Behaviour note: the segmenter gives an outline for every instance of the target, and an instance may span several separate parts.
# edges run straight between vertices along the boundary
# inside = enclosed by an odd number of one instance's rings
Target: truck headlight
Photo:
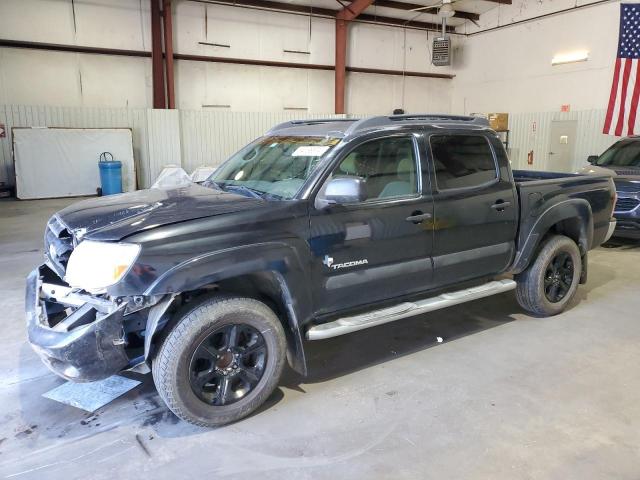
[[[70,286],[81,288],[92,293],[102,293],[106,288],[119,282],[129,270],[139,254],[140,246],[136,244],[103,242],[84,240],[74,249],[68,261],[65,279]]]

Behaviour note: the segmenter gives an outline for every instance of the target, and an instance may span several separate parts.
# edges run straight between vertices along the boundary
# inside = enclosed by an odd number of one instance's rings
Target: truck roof
[[[349,119],[339,118],[296,120],[285,122],[277,125],[267,132],[267,135],[306,136],[326,136],[340,138],[344,138],[367,131],[407,125],[424,126],[460,126],[474,128],[489,128],[489,123],[487,119],[480,117],[440,114],[405,114],[403,115],[377,116],[360,119],[356,118]]]

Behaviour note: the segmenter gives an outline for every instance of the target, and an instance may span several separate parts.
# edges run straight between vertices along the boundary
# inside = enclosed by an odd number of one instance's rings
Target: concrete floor
[[[0,474],[6,478],[105,479],[151,476],[158,479],[185,478],[201,473],[220,478],[258,474],[265,479],[297,478],[492,479],[637,479],[640,471],[640,314],[640,248],[630,243],[599,249],[590,255],[589,284],[581,286],[572,308],[553,319],[534,319],[524,314],[510,293],[339,338],[309,344],[312,375],[304,380],[289,372],[266,406],[246,420],[217,430],[199,429],[178,420],[164,407],[148,375],[141,386],[91,415],[40,396],[63,381],[47,371],[27,344],[23,316],[23,287],[25,275],[42,259],[42,235],[46,219],[70,200],[45,201],[0,201],[0,307],[4,313],[0,359]]]

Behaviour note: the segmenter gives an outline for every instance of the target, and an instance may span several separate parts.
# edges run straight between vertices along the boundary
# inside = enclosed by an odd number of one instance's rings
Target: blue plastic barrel
[[[102,195],[108,195],[122,193],[122,162],[114,160],[112,155],[108,152],[105,152],[100,155],[99,163],[99,167]],[[107,160],[107,155],[110,156],[110,160]]]

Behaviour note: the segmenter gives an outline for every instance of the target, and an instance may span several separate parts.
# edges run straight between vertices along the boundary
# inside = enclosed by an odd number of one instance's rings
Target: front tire
[[[523,308],[534,315],[543,317],[555,315],[563,311],[575,294],[579,283],[582,270],[582,263],[579,248],[573,240],[563,235],[552,235],[544,242],[536,258],[525,271],[516,276],[517,285],[516,296],[519,303]]]
[[[152,365],[153,378],[158,392],[171,411],[184,420],[199,426],[213,427],[223,425],[246,417],[260,406],[276,388],[284,367],[286,348],[285,334],[281,323],[273,311],[263,303],[253,299],[240,297],[219,297],[205,300],[184,314],[164,340]]]

